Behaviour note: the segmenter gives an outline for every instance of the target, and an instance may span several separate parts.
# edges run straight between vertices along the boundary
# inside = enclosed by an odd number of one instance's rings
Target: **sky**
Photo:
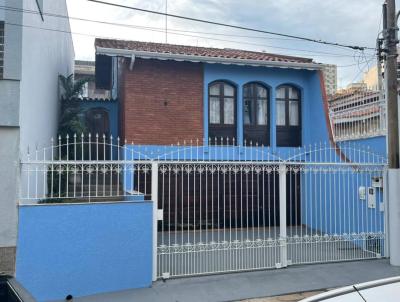
[[[68,8],[73,35],[76,59],[93,60],[95,55],[94,42],[95,37],[144,41],[223,48],[235,48],[306,57],[311,58],[316,62],[334,64],[338,65],[338,87],[344,87],[349,83],[361,80],[363,73],[376,64],[374,50],[356,51],[335,46],[328,46],[253,32],[200,23],[162,16],[90,2],[86,0],[67,0]],[[163,12],[167,9],[168,13],[236,25],[339,43],[371,47],[375,47],[377,36],[381,29],[381,6],[384,0],[230,0],[103,0],[109,2]],[[103,23],[78,20],[73,18],[79,18],[102,21]],[[396,6],[400,7],[400,0],[396,1]],[[119,23],[114,25],[108,23]]]

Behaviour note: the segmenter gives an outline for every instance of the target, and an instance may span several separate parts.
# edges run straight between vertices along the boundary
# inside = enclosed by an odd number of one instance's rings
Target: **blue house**
[[[345,141],[337,142],[332,134],[321,66],[310,59],[232,49],[222,49],[116,40],[96,39],[96,87],[110,91],[113,100],[86,99],[80,103],[92,136],[74,137],[64,143],[61,138],[42,150],[37,149],[22,163],[21,172],[29,185],[21,190],[22,199],[33,203],[20,208],[20,221],[17,277],[41,301],[61,299],[69,294],[76,296],[150,286],[152,281],[176,277],[277,268],[293,265],[380,258],[388,255],[386,208],[386,159],[366,145],[359,147],[353,142]],[[54,248],[43,251],[43,245],[31,238],[50,238]],[[67,159],[55,155],[65,148]],[[47,277],[61,281],[55,286]],[[104,279],[103,272],[112,278]]]
[[[118,87],[118,97],[121,106],[120,125],[120,134],[129,142],[139,145],[147,145],[149,149],[180,143],[180,144],[200,141],[199,145],[231,145],[242,146],[247,145],[268,147],[274,150],[284,151],[316,143],[329,141],[330,133],[321,64],[317,64],[310,59],[231,49],[220,49],[129,41],[96,39],[96,83],[98,88],[111,89]]]
[[[157,240],[157,267],[154,274],[158,277],[178,276],[258,268],[279,267],[293,264],[372,258],[384,256],[384,180],[386,159],[366,146],[359,148],[352,142],[335,143],[332,132],[321,65],[310,59],[234,49],[221,49],[131,41],[96,39],[96,83],[98,88],[113,90],[117,93],[119,109],[118,132],[122,138],[118,156],[124,160],[123,190],[128,200],[131,195],[140,195],[155,202],[158,220],[153,235]],[[236,250],[244,260],[237,262],[231,254],[222,257],[222,251]],[[186,257],[191,257],[192,266],[184,266]],[[254,257],[263,259],[254,264]]]

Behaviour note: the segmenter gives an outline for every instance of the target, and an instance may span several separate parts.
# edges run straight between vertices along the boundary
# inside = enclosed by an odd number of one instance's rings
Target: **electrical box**
[[[359,189],[358,193],[360,201],[361,200],[365,200],[366,198],[366,187],[362,186],[360,186]]]
[[[163,220],[163,209],[158,209],[157,212],[157,220]]]
[[[368,208],[376,208],[376,189],[373,187],[369,187],[368,190]]]
[[[372,177],[372,187],[377,188],[383,188],[383,178],[381,177]]]

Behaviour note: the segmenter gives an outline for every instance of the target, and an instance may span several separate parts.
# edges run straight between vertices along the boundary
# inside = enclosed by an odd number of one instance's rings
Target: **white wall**
[[[0,247],[15,246],[17,233],[17,204],[19,200],[19,188],[27,185],[20,178],[19,161],[26,153],[28,145],[42,147],[50,144],[50,138],[56,134],[58,115],[58,74],[68,75],[73,72],[74,52],[71,34],[45,30],[43,28],[70,32],[70,28],[68,19],[44,16],[44,22],[38,14],[4,11],[1,15],[6,20],[21,25],[5,25],[5,55],[4,78],[0,80]],[[56,14],[67,15],[66,0],[43,0],[44,12]],[[4,5],[38,11],[36,0],[0,0],[0,5]]]
[[[0,20],[3,21],[5,16],[4,15],[4,10],[0,9]],[[0,0],[0,6],[5,6],[5,0]]]
[[[22,27],[13,25],[5,24],[4,70],[3,77],[0,81],[0,249],[16,246],[17,214],[17,202],[19,183],[19,110],[20,91],[22,30]],[[9,23],[22,24],[22,14],[19,12],[1,10],[0,19]],[[0,264],[0,271],[11,267],[13,262],[12,255],[8,259],[4,252],[0,252],[5,259],[1,259]],[[0,5],[13,6],[11,7],[22,8],[22,0],[0,0]]]
[[[19,129],[16,127],[0,127],[0,137],[1,141],[0,148],[0,247],[11,247],[16,245],[17,213],[17,196],[19,181],[18,182],[19,164],[18,152],[19,138]]]
[[[71,34],[65,33],[25,27],[23,34],[22,69],[20,103],[20,117],[21,139],[20,147],[23,155],[26,151],[29,144],[33,148],[36,144],[40,148],[50,145],[50,138],[56,135],[58,116],[58,78],[59,74],[66,75],[73,73],[74,52]],[[23,19],[24,25],[46,28],[63,31],[70,31],[70,27],[68,19],[52,17],[44,15],[44,21],[36,14],[24,14]],[[67,15],[67,8],[65,0],[43,0],[43,11],[53,14]],[[35,0],[24,0],[24,9],[37,10],[37,5]]]

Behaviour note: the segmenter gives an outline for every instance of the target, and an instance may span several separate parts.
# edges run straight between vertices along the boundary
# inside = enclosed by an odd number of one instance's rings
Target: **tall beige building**
[[[323,70],[325,85],[327,95],[330,96],[335,94],[337,90],[337,66],[333,64],[324,64],[324,68]]]
[[[371,68],[364,74],[362,82],[365,83],[367,88],[371,90],[378,90],[378,72],[377,67],[376,65]]]

